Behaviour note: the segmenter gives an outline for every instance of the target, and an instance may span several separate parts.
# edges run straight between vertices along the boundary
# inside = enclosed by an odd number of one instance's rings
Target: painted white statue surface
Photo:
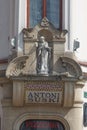
[[[46,39],[42,36],[40,38],[40,42],[38,43],[37,54],[37,72],[40,74],[48,74],[49,72],[49,60],[51,49],[48,45],[48,42],[44,40]]]

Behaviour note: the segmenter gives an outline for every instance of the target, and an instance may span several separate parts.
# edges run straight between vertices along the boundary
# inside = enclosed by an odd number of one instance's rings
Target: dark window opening
[[[23,122],[20,127],[20,130],[65,130],[64,126],[60,121],[50,120],[27,120]]]

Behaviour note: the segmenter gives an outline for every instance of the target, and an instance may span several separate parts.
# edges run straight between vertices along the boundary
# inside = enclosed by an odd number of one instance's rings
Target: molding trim
[[[20,126],[22,123],[23,122],[26,120],[31,119],[44,119],[48,120],[46,119],[50,120],[48,119],[53,120],[58,120],[59,121],[64,125],[65,129],[66,130],[70,130],[69,124],[68,123],[63,117],[58,114],[57,116],[57,114],[53,115],[55,114],[43,113],[45,114],[38,113],[34,113],[30,112],[32,113],[26,113],[17,118],[15,122],[14,121],[13,130],[19,130]]]

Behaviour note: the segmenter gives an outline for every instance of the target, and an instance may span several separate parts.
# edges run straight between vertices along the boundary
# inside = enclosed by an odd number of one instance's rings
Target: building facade
[[[1,0],[0,3],[1,7],[0,7],[2,19],[0,21],[0,36],[1,40],[0,49],[0,108],[0,124],[1,130],[16,130],[41,129],[45,130],[49,129],[62,130],[85,130],[87,127],[87,106],[86,102],[87,98],[86,79],[87,79],[84,74],[81,62],[78,60],[86,60],[82,54],[81,47],[85,45],[86,41],[86,36],[85,23],[87,20],[87,16],[85,16],[85,10],[86,0],[83,2],[79,0],[42,0],[5,0]]]

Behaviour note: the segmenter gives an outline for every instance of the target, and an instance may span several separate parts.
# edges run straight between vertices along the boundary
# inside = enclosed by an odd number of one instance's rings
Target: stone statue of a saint
[[[40,74],[46,75],[47,74],[48,76],[49,72],[49,62],[50,64],[49,60],[51,55],[51,49],[48,45],[48,42],[45,41],[45,37],[41,36],[40,38],[40,42],[38,43],[37,52],[37,73]]]

